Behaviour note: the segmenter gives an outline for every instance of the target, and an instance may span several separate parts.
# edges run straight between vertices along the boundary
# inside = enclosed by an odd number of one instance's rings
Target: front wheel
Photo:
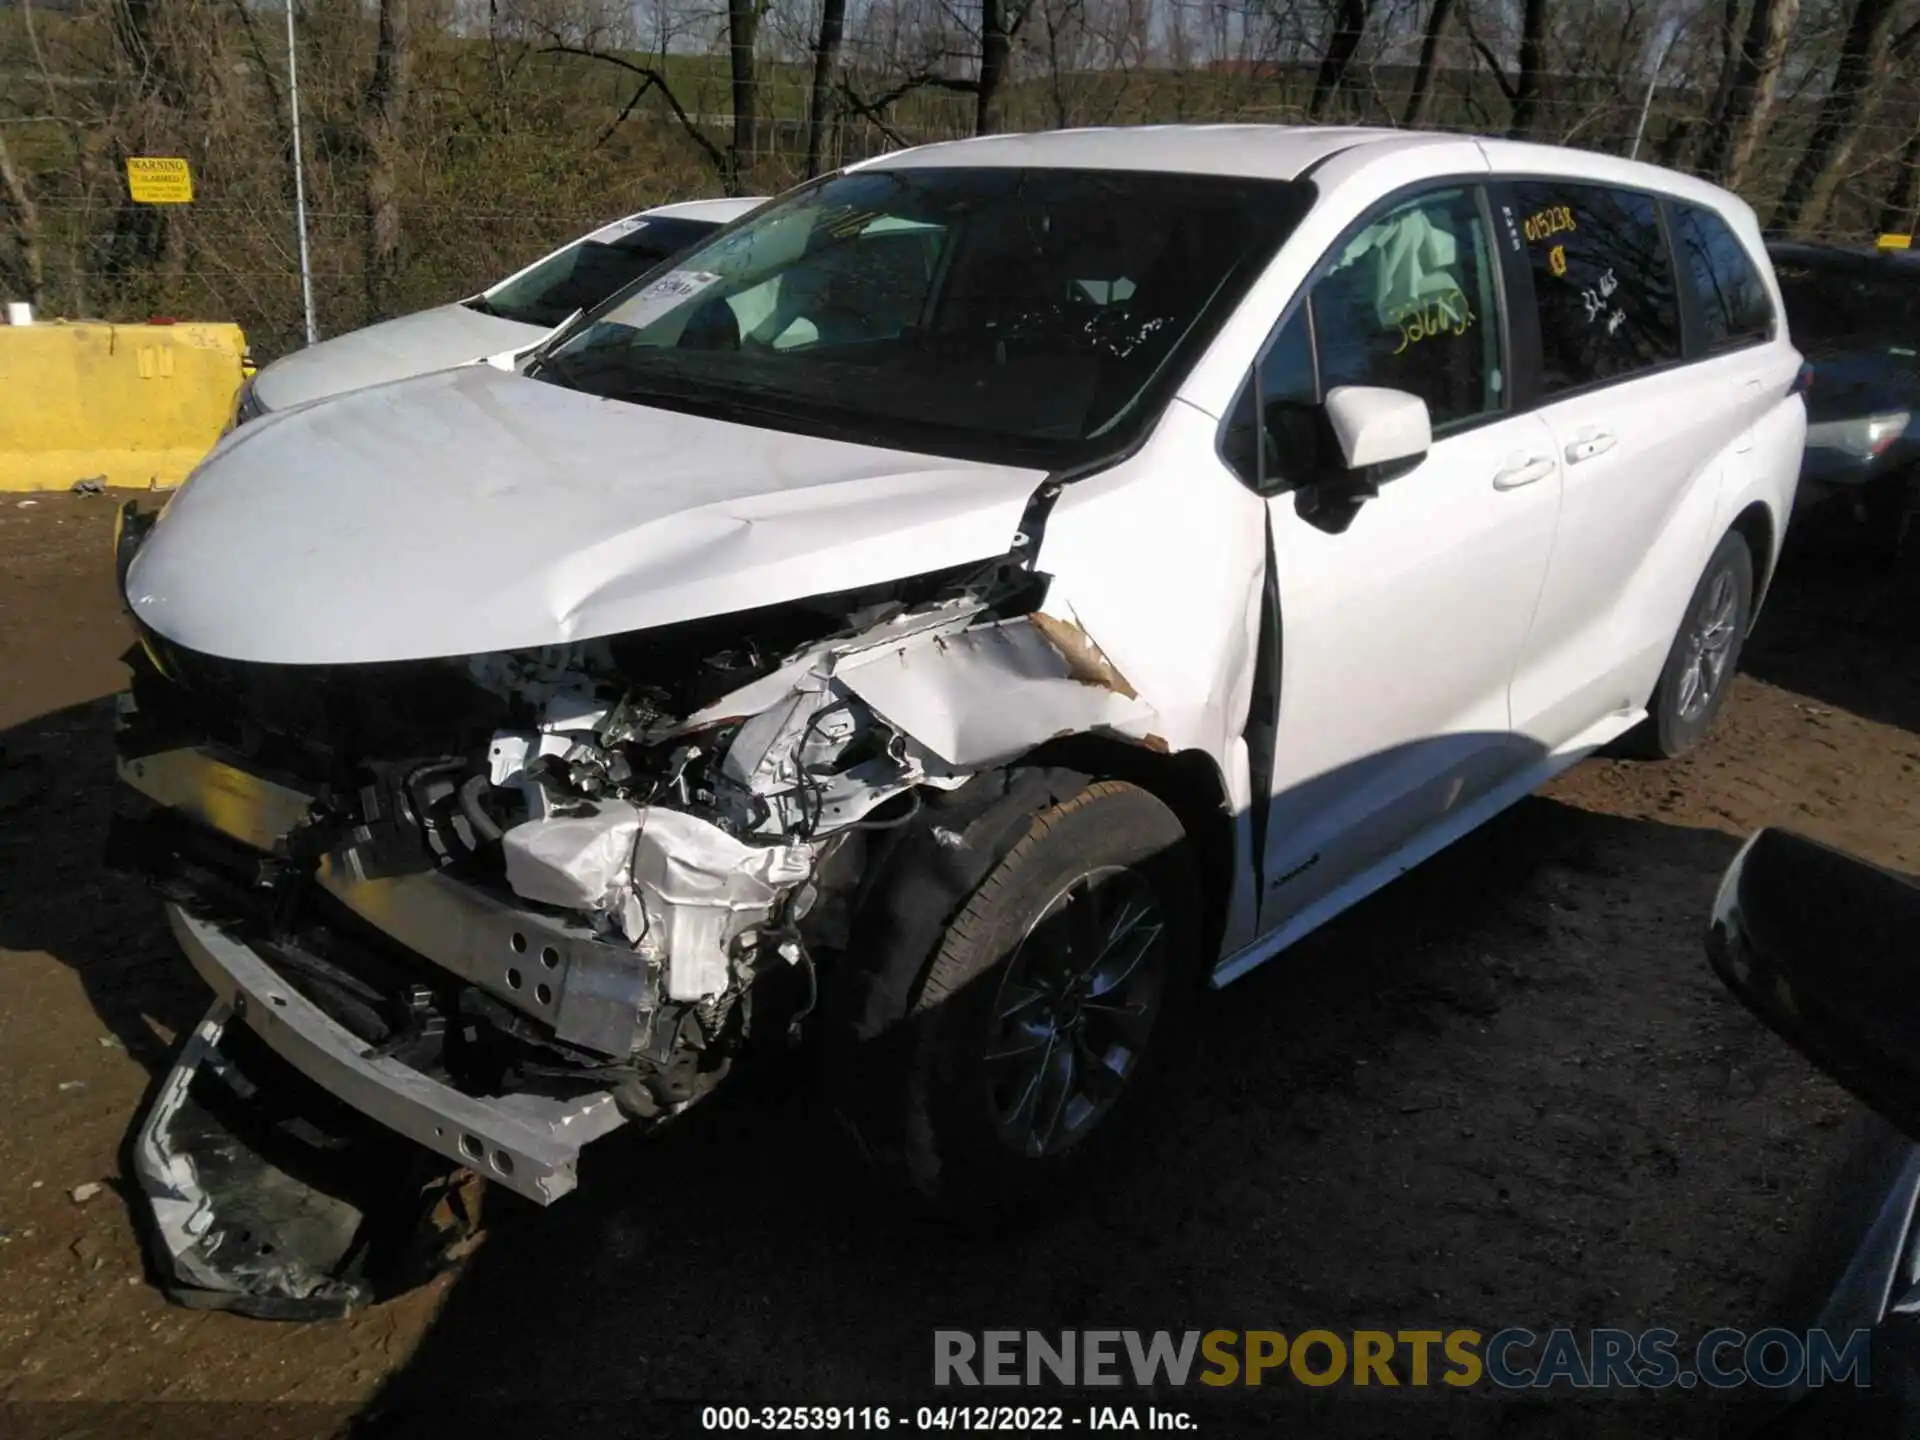
[[[973,1221],[995,1219],[1057,1194],[1119,1139],[1186,1018],[1198,977],[1198,888],[1186,835],[1175,815],[1153,795],[1129,783],[1096,782],[1034,816],[1024,835],[983,879],[948,926],[914,985],[910,1011],[887,1047],[888,1060],[862,1077],[866,1099],[852,1119],[888,1168],[938,1211]]]
[[[1730,532],[1717,547],[1690,601],[1649,705],[1649,717],[1632,736],[1627,749],[1645,758],[1676,759],[1691,750],[1708,732],[1730,689],[1751,617],[1754,582],[1753,557],[1743,536]]]

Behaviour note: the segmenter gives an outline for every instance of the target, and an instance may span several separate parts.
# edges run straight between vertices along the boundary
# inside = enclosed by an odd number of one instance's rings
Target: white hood
[[[545,328],[481,313],[462,304],[449,304],[368,326],[293,352],[261,369],[254,382],[254,397],[269,411],[277,411],[362,388],[461,365],[499,352],[528,346],[548,333]]]
[[[394,661],[536,647],[608,635],[878,583],[997,556],[1008,550],[1041,472],[931,457],[742,426],[598,398],[478,365],[424,376],[247,424],[222,442],[172,500],[131,565],[127,597],[144,623],[185,647],[234,660],[304,664]]]

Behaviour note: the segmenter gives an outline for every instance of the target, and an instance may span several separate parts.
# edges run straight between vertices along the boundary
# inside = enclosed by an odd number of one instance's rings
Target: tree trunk
[[[1822,104],[1816,125],[1771,219],[1775,228],[1799,231],[1818,222],[1825,213],[1850,160],[1884,72],[1883,58],[1899,0],[1856,0],[1831,88]]]
[[[843,36],[846,0],[823,0],[822,16],[814,56],[814,67],[808,115],[808,128],[804,175],[810,179],[819,173],[822,142],[827,115],[827,101],[833,72],[837,64]]]
[[[1522,32],[1519,50],[1519,72],[1515,87],[1508,137],[1523,140],[1533,138],[1539,119],[1546,63],[1546,43],[1548,23],[1548,0],[1525,0]]]
[[[1916,129],[1905,144],[1898,162],[1894,179],[1885,195],[1877,223],[1877,232],[1881,234],[1907,234],[1916,221],[1916,192],[1920,190],[1920,129]]]
[[[1433,0],[1424,35],[1411,93],[1402,122],[1405,127],[1416,128],[1425,125],[1431,113],[1433,101],[1433,81],[1439,43],[1452,12],[1455,0]]]
[[[1764,130],[1799,9],[1800,0],[1756,0],[1723,108],[1712,125],[1701,160],[1701,168],[1733,190],[1740,188]]]
[[[378,320],[393,313],[402,239],[398,192],[398,166],[402,148],[402,133],[410,86],[411,39],[406,0],[379,0],[377,40],[372,77],[366,95],[366,136],[368,159],[365,187],[365,296],[369,320]]]
[[[758,0],[728,0],[729,38],[733,116],[732,136],[728,159],[730,173],[727,179],[728,194],[739,195],[745,190],[755,164],[755,125],[757,102],[757,81],[755,63],[755,49],[761,14]]]
[[[1694,138],[1696,127],[1691,118],[1675,118],[1655,150],[1654,163],[1667,168],[1681,168]]]
[[[1011,40],[1007,0],[981,0],[981,59],[976,95],[976,134],[985,135],[997,130],[1000,119],[998,102],[1001,85],[1010,56]]]
[[[0,132],[0,200],[4,200],[10,215],[9,225],[20,253],[26,286],[25,299],[38,309],[45,305],[45,271],[38,212],[7,145],[4,132]]]
[[[1368,19],[1367,0],[1336,0],[1333,27],[1317,73],[1308,111],[1309,119],[1315,121],[1322,119],[1329,105],[1344,87],[1349,69],[1363,39]]]

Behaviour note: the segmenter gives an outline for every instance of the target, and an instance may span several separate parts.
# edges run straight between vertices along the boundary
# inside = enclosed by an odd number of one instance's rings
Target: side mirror
[[[1331,389],[1316,413],[1318,425],[1332,443],[1317,447],[1325,458],[1312,480],[1299,487],[1298,512],[1311,523],[1337,534],[1349,525],[1361,506],[1379,495],[1379,486],[1417,468],[1431,446],[1431,423],[1425,400],[1408,392],[1383,387],[1341,386]]]
[[[1920,987],[1915,962],[1920,959],[1920,884],[1789,832],[1764,828],[1751,838],[1724,874],[1706,943],[1712,967],[1732,992],[1768,1025],[1848,1090],[1910,1136],[1920,1139]]]
[[[1432,443],[1430,415],[1423,399],[1408,392],[1384,387],[1340,386],[1328,391],[1324,404],[1327,419],[1348,472],[1392,472],[1370,475],[1377,482],[1405,472],[1425,456]]]

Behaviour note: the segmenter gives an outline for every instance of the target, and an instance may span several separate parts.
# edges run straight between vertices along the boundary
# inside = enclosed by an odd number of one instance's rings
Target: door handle
[[[1493,485],[1496,490],[1506,491],[1534,483],[1552,474],[1555,469],[1555,463],[1551,455],[1534,455],[1499,471],[1493,476]]]
[[[1568,464],[1577,464],[1611,450],[1617,443],[1617,438],[1611,431],[1595,428],[1584,430],[1566,447],[1565,456]]]

